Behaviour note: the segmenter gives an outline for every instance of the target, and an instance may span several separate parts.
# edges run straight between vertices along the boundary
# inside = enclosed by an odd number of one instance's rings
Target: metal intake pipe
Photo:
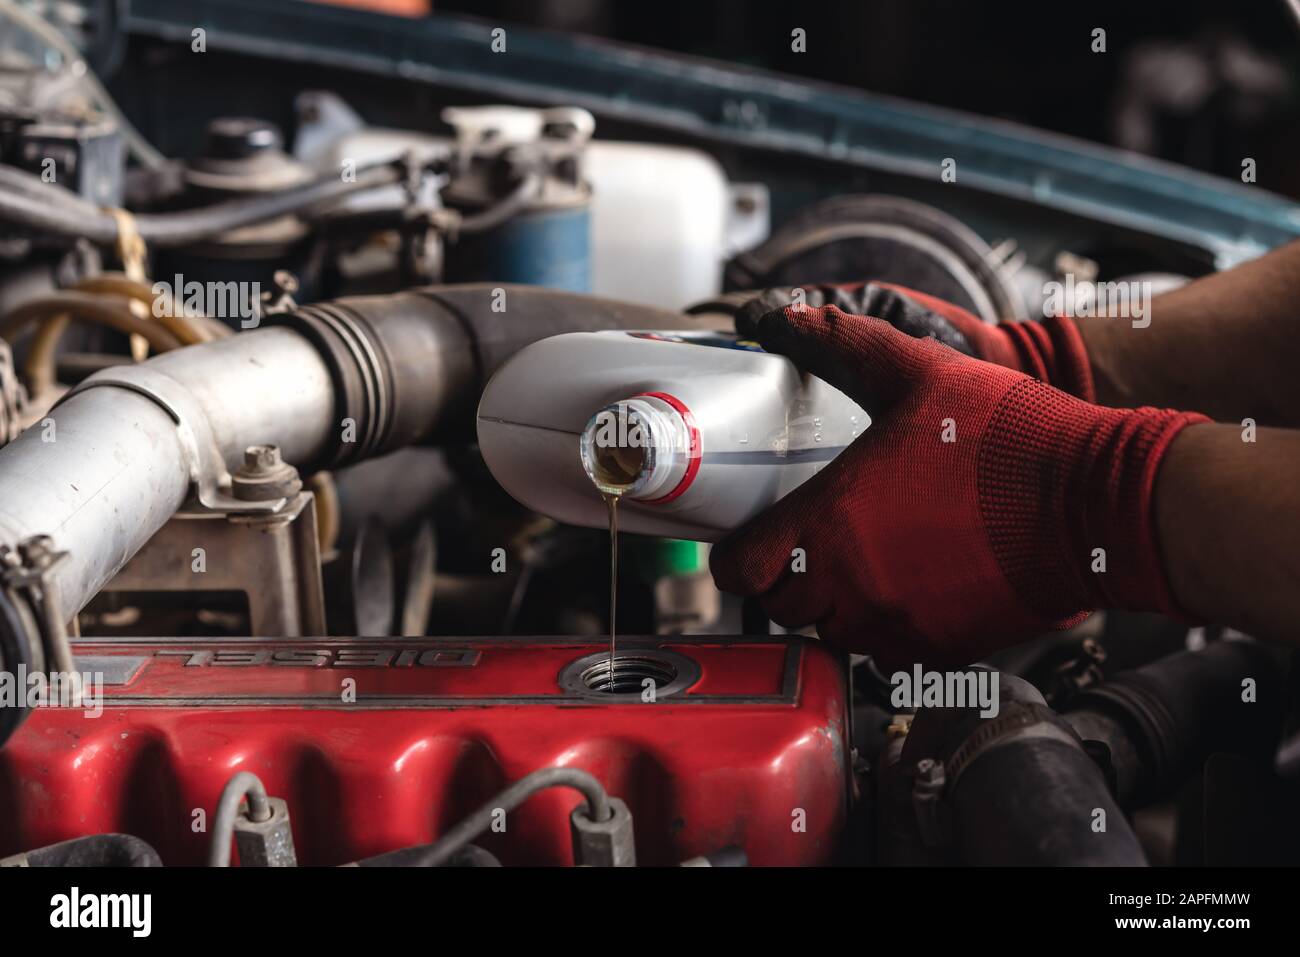
[[[214,496],[249,444],[277,444],[290,462],[308,462],[318,457],[333,429],[331,383],[327,366],[312,344],[290,329],[272,327],[160,356],[138,366],[116,367],[94,374],[63,400],[47,417],[0,451],[0,545],[14,546],[34,536],[49,536],[51,549],[67,553],[52,573],[62,620],[70,619],[183,504],[192,487]]]

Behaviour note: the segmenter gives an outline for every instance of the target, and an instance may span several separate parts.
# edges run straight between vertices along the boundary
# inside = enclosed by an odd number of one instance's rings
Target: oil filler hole
[[[566,691],[586,698],[619,701],[642,701],[648,680],[653,683],[655,701],[681,693],[698,682],[701,672],[698,663],[683,655],[658,649],[631,649],[615,654],[612,672],[608,652],[598,652],[573,661],[563,669],[559,677],[559,685]]]
[[[656,692],[670,684],[677,676],[676,669],[669,663],[639,656],[615,655],[612,676],[608,656],[602,661],[585,669],[581,677],[588,689],[596,692],[617,694],[622,693],[639,692],[645,688],[645,679],[651,679]]]

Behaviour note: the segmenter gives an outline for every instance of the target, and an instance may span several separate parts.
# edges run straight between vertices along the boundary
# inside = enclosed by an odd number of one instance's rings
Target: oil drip
[[[618,553],[618,502],[623,495],[640,486],[652,459],[648,457],[647,437],[639,414],[624,404],[601,410],[593,419],[589,442],[585,436],[582,451],[584,466],[606,505],[610,540],[610,572],[609,653],[603,689],[611,693],[616,693]]]
[[[617,538],[618,534],[617,515],[618,494],[601,493],[607,505],[609,526],[610,548],[610,569],[609,656],[606,689],[612,693],[615,689],[615,681],[617,590],[618,576],[618,553]]]

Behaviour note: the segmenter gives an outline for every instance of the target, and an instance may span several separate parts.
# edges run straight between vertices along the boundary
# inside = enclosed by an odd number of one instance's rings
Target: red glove
[[[1075,323],[1067,317],[1052,317],[1041,321],[989,324],[957,305],[901,286],[880,282],[798,287],[807,306],[836,306],[845,313],[876,317],[915,337],[929,336],[977,358],[1028,374],[1088,402],[1095,401],[1095,389],[1086,349]],[[748,336],[750,325],[768,312],[792,303],[793,287],[778,287],[762,291],[736,314],[738,331]]]
[[[1161,460],[1172,439],[1187,425],[1207,420],[1201,415],[1151,409],[1115,410],[1088,404],[1016,371],[969,358],[930,338],[915,339],[878,319],[847,315],[835,307],[786,307],[750,323],[748,335],[845,392],[873,413],[873,426],[817,475],[713,548],[711,563],[715,582],[724,590],[759,598],[770,619],[791,628],[816,622],[820,636],[850,650],[872,653],[887,666],[915,661],[938,666],[972,661],[982,653],[1073,622],[1096,607],[1177,612],[1163,570],[1154,526],[1153,491]],[[805,571],[795,571],[795,548],[804,549]]]
[[[943,300],[899,286],[883,283],[882,287],[895,290],[944,318],[967,338],[978,358],[1024,373],[1089,402],[1096,401],[1095,388],[1086,349],[1077,327],[1069,317],[1053,316],[1041,321],[986,323],[970,312]],[[878,315],[869,309],[862,314]]]

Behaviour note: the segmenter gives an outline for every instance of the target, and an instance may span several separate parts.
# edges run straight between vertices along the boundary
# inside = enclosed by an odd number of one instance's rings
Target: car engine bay
[[[877,278],[968,308],[987,323],[1043,316],[1047,289],[1084,312],[1109,282],[1175,288],[1281,243],[1277,225],[1207,191],[1183,223],[1142,208],[1139,186],[1151,195],[1178,190],[1179,170],[1140,167],[1132,191],[1097,192],[1090,204],[1051,193],[1054,173],[1025,173],[1025,190],[999,187],[993,172],[942,180],[935,169],[743,138],[769,132],[738,100],[730,138],[618,112],[590,70],[591,99],[514,78],[515,97],[462,76],[277,58],[274,42],[187,55],[197,40],[138,20],[128,55],[83,47],[14,0],[0,3],[0,671],[16,676],[0,709],[0,866],[752,866],[1289,864],[1300,862],[1300,670],[1287,651],[1219,626],[1119,611],[996,653],[977,667],[998,674],[996,718],[977,710],[898,706],[889,675],[720,591],[709,574],[708,533],[639,525],[637,502],[621,504],[616,576],[600,496],[582,480],[576,434],[563,433],[564,466],[581,486],[583,523],[555,520],[567,514],[547,454],[507,435],[489,456],[489,383],[530,349],[559,335],[655,336],[650,348],[722,336],[730,349],[737,310],[763,291]],[[580,378],[559,359],[509,394],[522,419]],[[649,374],[609,369],[604,401],[651,394]],[[1006,163],[1008,185],[1037,155],[1068,149],[1046,136]],[[1129,161],[1078,147],[1113,182]],[[490,43],[490,28],[469,23],[465,36]]]

